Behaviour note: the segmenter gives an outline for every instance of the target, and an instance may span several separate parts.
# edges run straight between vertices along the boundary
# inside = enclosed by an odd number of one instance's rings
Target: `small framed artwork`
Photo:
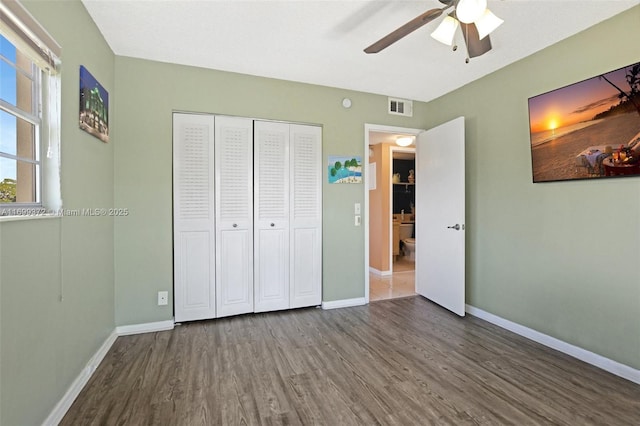
[[[543,182],[628,176],[640,176],[640,63],[635,63],[528,99],[533,182]]]
[[[84,66],[80,66],[80,82],[79,105],[79,127],[83,130],[106,143],[109,141],[109,104],[108,93],[104,88]]]
[[[328,156],[328,182],[331,184],[356,183],[362,183],[362,156]]]

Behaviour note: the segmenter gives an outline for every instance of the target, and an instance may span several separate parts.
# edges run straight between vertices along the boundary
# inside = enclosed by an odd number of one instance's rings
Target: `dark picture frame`
[[[80,78],[79,107],[79,127],[83,130],[106,143],[109,141],[109,97],[108,93],[104,88],[84,66],[80,66],[80,70],[79,74]]]
[[[532,97],[528,99],[530,139],[533,183],[628,176],[640,176],[640,66],[639,62],[560,88]]]

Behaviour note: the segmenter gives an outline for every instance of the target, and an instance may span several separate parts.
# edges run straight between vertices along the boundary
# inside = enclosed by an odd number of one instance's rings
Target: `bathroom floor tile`
[[[390,276],[381,276],[373,274],[370,274],[370,301],[374,301],[390,299],[400,297],[405,297],[415,295],[415,271],[411,270],[409,271],[399,272],[395,272]]]
[[[394,273],[397,272],[414,271],[415,269],[415,262],[407,259],[405,257],[399,256],[396,261],[392,263],[392,269]]]

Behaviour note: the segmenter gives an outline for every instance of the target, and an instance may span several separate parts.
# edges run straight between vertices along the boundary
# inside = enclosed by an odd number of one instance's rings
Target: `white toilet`
[[[404,255],[408,260],[415,261],[415,239],[411,238],[413,231],[414,224],[410,223],[406,223],[400,224],[399,235],[399,239],[403,242],[404,248]]]
[[[406,258],[411,261],[415,261],[415,239],[413,238],[407,238],[403,240],[404,246],[404,253]]]

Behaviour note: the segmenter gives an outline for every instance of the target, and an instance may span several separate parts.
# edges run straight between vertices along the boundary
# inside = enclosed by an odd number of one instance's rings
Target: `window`
[[[0,113],[1,136],[0,143],[0,202],[7,203],[33,204],[41,202],[39,179],[41,167],[40,163],[39,132],[41,121],[39,110],[40,98],[39,70],[28,57],[18,50],[4,37],[0,34],[0,71],[2,78],[0,86],[0,98],[2,102]]]
[[[0,206],[0,216],[18,216],[54,212],[61,207],[60,195],[59,168],[60,91],[59,60],[60,48],[25,9],[18,2],[9,0],[0,4]]]

